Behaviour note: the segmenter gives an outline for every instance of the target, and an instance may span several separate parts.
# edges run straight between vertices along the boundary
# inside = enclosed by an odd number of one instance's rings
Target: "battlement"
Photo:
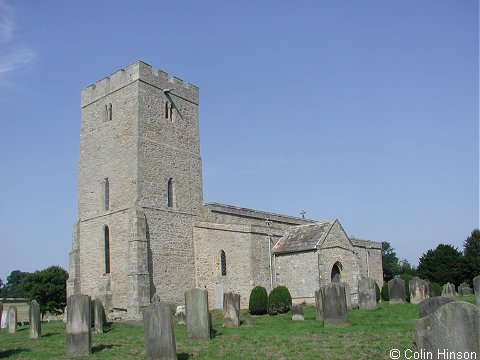
[[[141,61],[136,61],[125,68],[117,71],[110,76],[106,77],[87,87],[81,91],[81,106],[82,108],[119,89],[135,81],[139,80],[147,83],[162,90],[171,89],[168,94],[173,97],[177,96],[194,103],[198,105],[199,88],[194,85],[187,83],[176,77],[172,76],[170,77],[167,73],[160,70],[154,69],[149,65]]]

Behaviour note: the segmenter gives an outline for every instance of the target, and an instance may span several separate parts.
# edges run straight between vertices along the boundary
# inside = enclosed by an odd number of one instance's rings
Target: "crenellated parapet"
[[[85,88],[81,92],[81,104],[82,108],[104,97],[109,94],[122,88],[138,80],[149,84],[161,90],[169,90],[168,95],[174,97],[179,97],[198,105],[199,89],[194,85],[185,82],[177,77],[171,76],[160,70],[154,69],[149,65],[141,61],[136,61],[125,68],[117,71],[108,77],[104,78]]]

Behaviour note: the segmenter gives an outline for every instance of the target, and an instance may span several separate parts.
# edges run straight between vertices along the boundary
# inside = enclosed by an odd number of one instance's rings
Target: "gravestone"
[[[359,280],[358,285],[358,301],[359,309],[363,310],[367,310],[376,309],[377,305],[376,298],[376,293],[375,280],[367,277],[368,278],[363,278]]]
[[[177,360],[175,338],[170,306],[161,301],[152,303],[144,310],[143,314],[145,349],[146,349],[147,359],[152,360],[156,359],[169,360]]]
[[[219,283],[215,285],[215,300],[214,309],[223,309],[224,289],[224,285],[223,283]]]
[[[3,304],[0,300],[0,319],[1,317],[0,322],[0,328],[3,328],[3,321],[4,323],[3,314]]]
[[[442,291],[441,296],[448,297],[455,297],[455,288],[454,284],[450,284],[448,281],[447,284],[444,285]]]
[[[345,288],[345,292],[346,300],[347,310],[351,310],[352,308],[351,293],[350,286],[346,283],[343,282],[339,284]]]
[[[421,318],[429,315],[433,313],[437,310],[442,306],[450,302],[455,301],[452,297],[446,297],[437,296],[426,299],[419,303],[419,318]]]
[[[106,317],[104,307],[100,299],[95,299],[94,302],[94,326],[95,332],[99,333],[103,333],[104,331],[104,327],[106,319]]]
[[[68,307],[66,328],[67,338],[67,354],[71,356],[88,356],[91,352],[91,301],[90,296],[79,294],[70,296],[67,300],[67,307]]]
[[[8,321],[8,310],[6,310],[2,312],[1,316],[1,320],[0,327],[3,329],[7,327]]]
[[[428,359],[450,359],[459,358],[478,359],[480,342],[479,340],[480,316],[480,309],[474,305],[461,301],[453,301],[442,306],[435,312],[425,317],[414,320],[414,326],[415,340],[418,350],[429,356]],[[453,358],[451,354],[455,354]],[[458,354],[462,354],[460,358]]]
[[[32,300],[30,304],[29,311],[29,338],[32,339],[38,339],[41,335],[41,316],[40,307],[36,300]]]
[[[325,325],[333,325],[342,326],[348,324],[347,311],[346,299],[345,294],[345,287],[340,285],[336,283],[330,283],[320,288],[322,307],[323,319]]]
[[[205,290],[195,288],[185,293],[187,337],[191,339],[210,339],[211,335],[211,327],[208,303],[208,292]]]
[[[185,325],[186,323],[186,314],[185,305],[180,305],[178,306],[177,306],[175,315],[176,315],[178,324]]]
[[[467,283],[463,282],[459,287],[459,291],[458,291],[460,295],[469,295],[473,294],[473,291]]]
[[[248,312],[247,317],[245,322],[245,326],[248,327],[253,327],[253,319],[251,314],[249,313]]]
[[[10,333],[14,333],[16,332],[17,324],[17,310],[16,306],[10,306],[8,312],[8,332]]]
[[[480,305],[480,276],[478,276],[473,279],[474,291],[476,295],[476,303],[479,307]]]
[[[232,292],[224,293],[223,302],[223,313],[222,324],[224,327],[228,327],[235,328],[240,326],[240,295]]]
[[[389,303],[392,304],[400,304],[405,303],[406,299],[405,286],[405,281],[402,279],[398,278],[394,278],[388,282],[389,296]]]
[[[293,305],[291,308],[291,310],[292,320],[297,321],[304,321],[304,312],[302,306],[298,305]]]
[[[429,294],[429,286],[427,282],[417,277],[416,277],[409,281],[410,299],[410,303],[417,304],[428,298]]]
[[[316,316],[316,320],[320,320],[323,321],[323,311],[322,298],[320,290],[316,290],[318,291],[315,291],[315,298]]]

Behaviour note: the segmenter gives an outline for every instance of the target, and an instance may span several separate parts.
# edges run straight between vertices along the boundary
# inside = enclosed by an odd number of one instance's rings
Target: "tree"
[[[472,279],[480,274],[480,229],[474,229],[464,242],[465,271],[465,279],[472,285]]]
[[[463,278],[462,274],[463,272],[463,254],[456,248],[451,245],[439,244],[435,250],[428,250],[419,260],[419,264],[417,270],[419,277],[442,285],[448,282],[459,285]]]
[[[7,278],[7,282],[3,289],[2,294],[3,297],[18,298],[24,298],[24,293],[23,289],[21,285],[24,280],[30,273],[26,272],[22,272],[19,270],[13,270]]]
[[[398,273],[399,269],[398,258],[394,250],[388,242],[382,242],[382,248],[381,252],[382,256],[383,271],[384,281],[388,281],[392,279]]]
[[[47,312],[54,314],[58,314],[62,313],[66,305],[66,281],[68,278],[68,273],[62,268],[58,266],[52,266],[50,267],[27,276],[23,283],[23,287],[25,292],[25,296],[28,301],[36,300],[39,303],[42,319]]]
[[[410,275],[413,277],[417,275],[417,269],[408,262],[409,261],[405,259],[401,259],[398,264],[399,268],[399,274],[403,274]]]

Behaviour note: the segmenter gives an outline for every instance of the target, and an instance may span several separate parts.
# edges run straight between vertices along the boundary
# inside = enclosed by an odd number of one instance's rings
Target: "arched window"
[[[165,119],[169,119],[171,114],[171,106],[169,101],[166,101],[165,104],[164,113]]]
[[[107,120],[112,120],[112,105],[110,102],[108,105],[107,116]]]
[[[109,210],[110,201],[109,194],[109,179],[107,178],[105,178],[103,182],[103,188],[104,206],[104,210],[107,211]]]
[[[342,282],[341,275],[341,274],[343,267],[341,263],[340,262],[336,262],[333,266],[331,272],[331,282],[334,283],[338,283]]]
[[[226,255],[224,251],[222,249],[220,253],[221,270],[221,274],[222,276],[226,276],[227,273],[226,268]]]
[[[172,178],[171,177],[168,181],[167,190],[167,207],[171,208],[174,207],[175,198],[174,189],[174,182]]]
[[[109,227],[105,224],[104,231],[104,246],[105,266],[105,273],[108,274],[110,273],[110,236]]]

